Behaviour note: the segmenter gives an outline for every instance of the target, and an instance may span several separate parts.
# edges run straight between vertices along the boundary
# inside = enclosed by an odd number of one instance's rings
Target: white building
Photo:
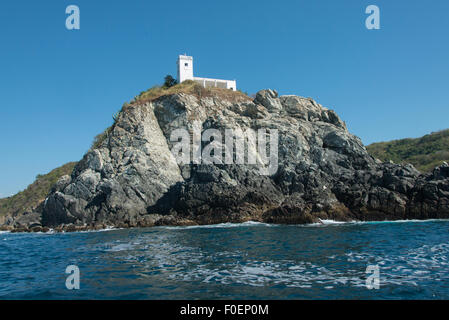
[[[228,80],[214,79],[208,78],[194,77],[193,72],[193,56],[179,55],[177,63],[178,65],[178,82],[180,83],[186,80],[192,80],[199,83],[204,87],[214,87],[230,89],[236,91],[236,80]]]

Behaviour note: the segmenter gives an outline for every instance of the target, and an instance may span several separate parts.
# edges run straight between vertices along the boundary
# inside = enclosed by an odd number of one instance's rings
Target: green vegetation
[[[174,86],[174,85],[178,84],[177,80],[172,77],[171,75],[167,75],[164,79],[164,85],[162,85],[166,88],[169,88]]]
[[[37,175],[36,180],[23,191],[16,194],[16,195],[6,198],[0,199],[0,216],[20,214],[21,213],[32,210],[38,206],[46,197],[50,191],[52,186],[55,184],[60,177],[71,174],[76,163],[73,161],[51,171],[50,173],[42,175]]]
[[[94,137],[94,141],[92,143],[90,150],[96,149],[100,147],[101,145],[106,139],[109,135],[112,130],[112,126],[106,129],[101,133]]]
[[[368,152],[374,157],[384,161],[392,161],[399,164],[408,163],[412,164],[421,171],[426,172],[430,171],[436,166],[441,165],[444,161],[449,162],[449,129],[426,135],[420,138],[412,139],[411,138],[391,141],[387,142],[374,143],[368,146],[367,147]]]
[[[112,130],[113,130],[114,126],[118,120],[119,117],[122,110],[119,111],[112,115],[113,121],[113,125],[107,128],[101,133],[95,136],[91,146],[90,149],[91,150],[99,148],[103,142],[104,141],[107,139]],[[125,107],[128,105],[126,104],[125,103],[123,107]]]

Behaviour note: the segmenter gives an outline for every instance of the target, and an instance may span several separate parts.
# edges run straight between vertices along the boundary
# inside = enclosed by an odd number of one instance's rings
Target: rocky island
[[[449,165],[443,164],[429,173],[422,173],[410,165],[400,165],[389,162],[384,163],[370,156],[359,138],[351,134],[335,112],[322,106],[312,99],[291,95],[281,96],[274,90],[260,90],[253,99],[242,93],[219,88],[203,89],[194,84],[182,84],[175,86],[180,88],[150,99],[139,99],[123,107],[114,122],[76,165],[71,174],[61,177],[43,202],[33,211],[4,219],[2,229],[18,231],[44,231],[52,228],[58,231],[74,231],[115,227],[145,227],[163,225],[190,225],[253,221],[284,224],[306,224],[328,219],[340,221],[353,221],[449,218]],[[228,128],[252,129],[265,128],[276,129],[278,133],[278,161],[276,173],[269,175],[262,175],[257,164],[178,164],[171,150],[174,142],[169,138],[174,129],[183,128],[191,131],[194,123],[201,123],[201,130],[212,128],[222,131]]]

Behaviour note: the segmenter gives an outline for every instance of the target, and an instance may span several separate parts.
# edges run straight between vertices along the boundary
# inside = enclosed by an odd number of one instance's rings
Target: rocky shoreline
[[[342,221],[365,221],[449,218],[449,165],[445,164],[436,168],[430,174],[423,174],[410,165],[383,163],[369,155],[359,138],[349,133],[345,124],[334,111],[325,108],[312,99],[295,96],[279,96],[275,90],[261,90],[254,100],[241,94],[221,94],[218,90],[207,95],[192,93],[180,93],[163,96],[153,101],[128,106],[121,111],[115,122],[99,145],[89,151],[75,167],[71,175],[62,177],[56,184],[44,202],[34,211],[6,219],[0,230],[37,232],[52,229],[56,231],[79,231],[104,229],[107,225],[122,228],[168,225],[197,225],[253,221],[284,224],[298,224],[313,223],[323,219]],[[223,133],[227,128],[253,129],[267,128],[278,131],[278,169],[273,175],[262,175],[259,169],[265,163],[249,164],[178,164],[171,151],[175,142],[170,139],[171,132],[182,127],[192,133],[199,122],[201,132],[211,128]],[[257,160],[262,156],[256,148],[254,156]]]
[[[165,217],[156,215],[152,215],[147,218],[145,223],[141,222],[134,225],[130,225],[126,223],[120,223],[114,226],[99,223],[99,224],[82,225],[78,224],[78,225],[71,223],[67,224],[63,224],[53,227],[42,226],[38,219],[32,224],[27,226],[23,224],[19,226],[5,225],[0,226],[0,231],[7,231],[13,233],[39,233],[37,232],[47,233],[52,231],[57,233],[62,232],[77,232],[90,231],[109,230],[118,229],[139,228],[143,228],[159,226],[193,226],[198,224],[193,221],[181,218],[171,216],[169,217]]]

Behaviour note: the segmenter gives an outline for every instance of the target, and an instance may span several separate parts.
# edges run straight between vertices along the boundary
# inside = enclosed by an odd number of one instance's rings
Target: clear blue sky
[[[236,79],[239,88],[250,93],[266,88],[275,88],[282,94],[294,94],[314,98],[320,103],[335,110],[346,121],[350,131],[362,138],[364,143],[418,136],[449,127],[449,0],[418,1],[364,0],[251,1],[247,0],[205,1],[162,1],[140,0],[119,1],[79,0],[18,1],[2,1],[0,8],[0,95],[1,99],[0,116],[0,197],[12,194],[25,188],[35,177],[69,161],[78,161],[91,145],[93,137],[112,123],[112,116],[123,104],[142,91],[161,82],[166,73],[176,75],[176,57],[183,52],[195,56],[195,74],[202,76]],[[71,4],[79,5],[81,13],[81,30],[70,31],[65,28],[65,8]],[[372,3],[380,7],[381,13],[381,30],[365,29],[365,8]]]

